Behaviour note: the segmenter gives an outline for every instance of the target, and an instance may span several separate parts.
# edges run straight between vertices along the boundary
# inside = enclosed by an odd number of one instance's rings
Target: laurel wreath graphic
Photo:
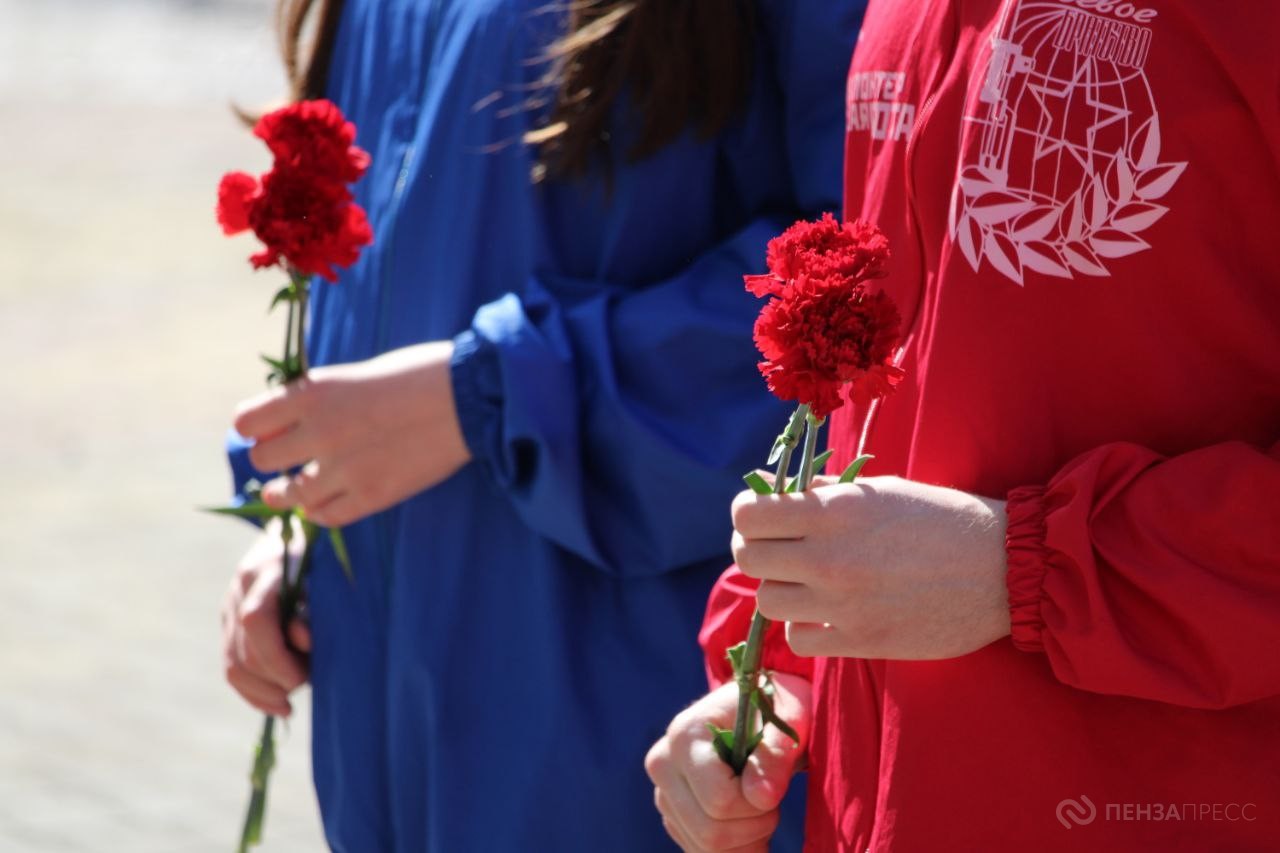
[[[1155,203],[1169,192],[1185,170],[1187,162],[1159,162],[1161,142],[1158,116],[1151,116],[1128,141],[1127,148],[1100,159],[1111,159],[1104,172],[1093,171],[1065,201],[1031,191],[1007,187],[1004,177],[975,164],[962,167],[951,211],[951,232],[957,246],[976,272],[983,258],[1020,286],[1027,270],[1070,280],[1077,274],[1102,277],[1110,275],[1102,260],[1124,257],[1151,247],[1139,234],[1160,220],[1169,208]]]

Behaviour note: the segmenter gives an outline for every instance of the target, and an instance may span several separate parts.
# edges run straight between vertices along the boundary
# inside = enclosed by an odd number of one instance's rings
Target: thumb
[[[784,797],[801,759],[805,753],[802,745],[796,743],[776,727],[770,726],[760,744],[753,752],[743,770],[741,784],[743,797],[751,806],[763,812],[775,810]]]
[[[778,716],[789,724],[801,738],[799,744],[775,725],[767,725],[762,741],[749,758],[741,780],[743,797],[754,807],[763,811],[769,811],[778,807],[802,761],[806,756],[811,716],[811,683],[804,678],[784,673],[775,673],[773,677],[775,686],[774,705]]]

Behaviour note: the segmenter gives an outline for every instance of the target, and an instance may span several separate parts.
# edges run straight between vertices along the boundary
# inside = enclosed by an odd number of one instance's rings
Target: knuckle
[[[261,404],[261,400],[257,397],[242,401],[236,405],[232,413],[232,423],[237,432],[243,436],[247,436],[253,423],[254,415]]]
[[[699,732],[706,732],[696,705],[679,712],[669,725],[665,739],[669,745],[669,751],[686,751],[689,745]]]
[[[646,754],[644,761],[644,767],[651,781],[657,786],[660,774],[666,769],[669,762],[669,756],[666,738],[664,737],[655,743]]]
[[[741,531],[746,524],[749,528],[754,516],[754,512],[758,505],[757,495],[750,491],[742,491],[736,495],[731,505],[731,515],[734,527]]]
[[[722,784],[706,787],[702,793],[701,801],[707,815],[717,821],[729,819],[732,815],[735,807],[739,802],[740,797],[730,786]]]

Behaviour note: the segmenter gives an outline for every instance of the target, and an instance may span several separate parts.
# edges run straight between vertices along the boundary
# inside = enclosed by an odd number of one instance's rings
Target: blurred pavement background
[[[276,346],[281,319],[264,316],[274,279],[248,270],[251,238],[223,239],[212,218],[216,183],[223,171],[265,169],[267,152],[232,119],[229,104],[260,105],[283,91],[271,23],[271,0],[0,0],[0,851],[114,851],[178,853],[233,850],[247,795],[247,773],[260,718],[223,686],[219,658],[218,605],[236,559],[253,535],[237,523],[196,513],[195,506],[222,500],[228,490],[220,445],[234,402],[263,388],[257,353]],[[310,780],[307,699],[300,696],[298,718],[280,743],[263,852],[323,850]]]

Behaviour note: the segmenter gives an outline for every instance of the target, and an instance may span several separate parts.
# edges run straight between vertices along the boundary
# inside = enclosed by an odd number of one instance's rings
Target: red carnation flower
[[[260,184],[257,178],[242,172],[233,172],[225,175],[221,180],[218,191],[217,219],[225,235],[234,235],[249,229],[249,212],[260,189]]]
[[[311,176],[287,170],[275,170],[263,177],[260,191],[249,208],[249,225],[266,247],[250,259],[257,268],[275,265],[283,260],[305,275],[319,275],[333,282],[338,278],[333,266],[346,267],[355,262],[362,247],[372,243],[372,232],[363,209],[352,202],[352,196],[343,184],[317,180]]]
[[[335,104],[327,100],[310,100],[293,104],[265,115],[255,124],[254,133],[266,143],[274,155],[276,169],[286,168],[314,174],[318,177],[348,183],[358,180],[364,173],[370,162],[368,153],[355,145],[356,129]]]
[[[813,416],[823,419],[842,404],[841,389],[849,384],[852,399],[862,402],[890,393],[904,374],[890,362],[899,339],[901,320],[895,304],[884,292],[870,292],[865,279],[882,276],[888,256],[887,241],[879,230],[863,223],[838,224],[828,215],[816,223],[800,222],[769,244],[770,275],[746,277],[748,289],[757,295],[774,297],[763,307],[754,327],[754,339],[765,360],[758,365],[772,392],[782,399],[809,403]]]
[[[816,279],[838,276],[866,279],[883,277],[885,265],[889,255],[887,238],[874,226],[861,221],[839,223],[829,212],[815,222],[799,221],[768,243],[767,262],[771,274],[747,277],[748,289],[757,296],[779,295],[787,281],[803,275]]]
[[[217,218],[226,234],[235,234],[251,228],[265,247],[249,259],[258,269],[283,263],[306,275],[319,275],[336,282],[336,267],[348,267],[356,261],[361,248],[372,243],[372,232],[363,209],[356,205],[347,184],[359,178],[368,166],[369,156],[353,144],[356,129],[330,101],[303,101],[262,117],[254,132],[266,142],[276,156],[272,170],[259,179],[239,171],[225,175],[218,190]]]

